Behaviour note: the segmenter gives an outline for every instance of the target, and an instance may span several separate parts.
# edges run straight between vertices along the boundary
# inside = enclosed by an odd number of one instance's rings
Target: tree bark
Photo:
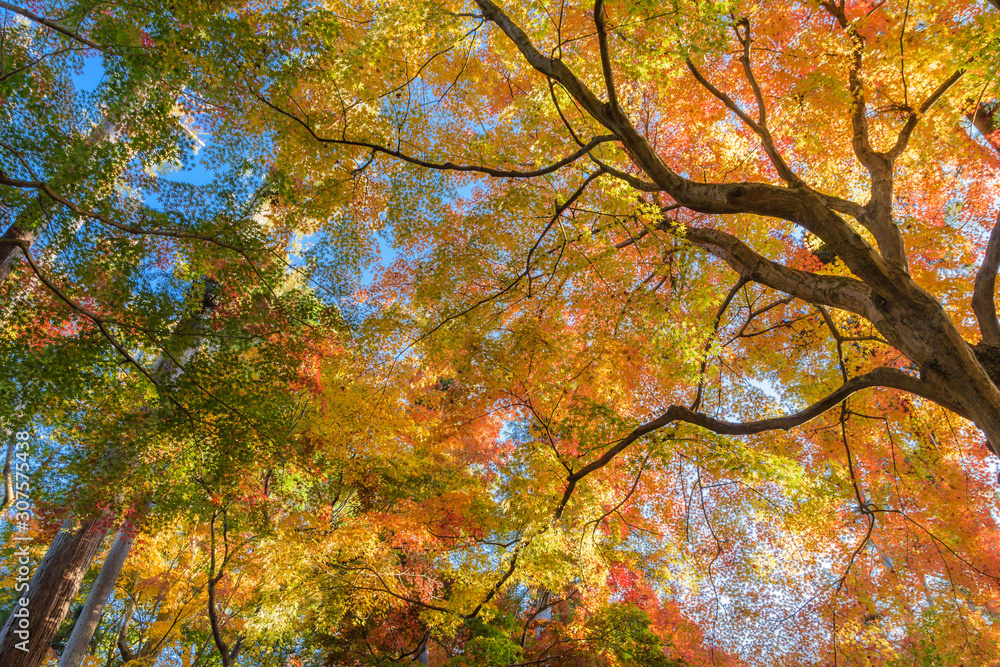
[[[131,650],[128,644],[128,631],[135,609],[135,597],[130,597],[126,610],[125,615],[119,630],[116,643],[123,661],[126,664],[134,660],[136,656]]]
[[[871,202],[865,206],[830,197],[808,188],[785,188],[765,183],[704,183],[692,180],[672,170],[621,109],[602,101],[562,60],[546,57],[532,42],[529,36],[491,0],[475,0],[486,19],[496,25],[535,70],[557,82],[589,116],[613,133],[638,168],[659,188],[683,207],[703,214],[724,215],[747,213],[788,221],[819,237],[845,264],[855,277],[834,279],[772,263],[717,230],[698,228],[700,244],[726,260],[741,276],[813,303],[845,309],[866,317],[887,341],[920,368],[921,380],[943,397],[942,406],[955,405],[983,431],[993,452],[1000,456],[1000,392],[968,343],[964,340],[941,303],[915,282],[906,269],[905,248],[897,248],[891,237],[899,233],[892,219],[893,161],[902,154],[920,114],[913,115],[888,153],[873,150],[868,133],[860,74],[860,50],[850,70],[850,91],[855,100],[853,144],[857,158],[871,173]],[[877,251],[838,214],[845,209],[884,242]],[[920,108],[922,114],[959,78],[964,70],[958,70]],[[844,16],[836,16],[847,31],[853,31]]]
[[[535,621],[543,621],[544,623],[536,626],[534,634],[536,639],[541,635],[545,628],[544,622],[545,624],[551,620],[551,605],[549,605],[549,595],[547,591],[543,591],[539,598],[538,604],[539,608],[535,616]]]
[[[126,521],[119,531],[99,574],[92,587],[82,611],[76,622],[58,663],[58,667],[80,667],[88,653],[89,644],[98,626],[108,599],[113,591],[115,583],[128,556],[134,537],[134,529],[130,521]]]
[[[26,588],[20,591],[20,596],[0,633],[0,664],[4,667],[37,667],[44,659],[54,637],[80,587],[83,578],[102,543],[107,531],[106,523],[110,517],[108,513],[104,513],[81,523],[75,518],[67,519],[53,541]]]
[[[11,241],[26,241],[30,244],[36,238],[34,233],[23,229],[16,223],[6,230],[0,238],[0,285],[4,282],[9,275],[14,262],[20,255],[20,245]]]

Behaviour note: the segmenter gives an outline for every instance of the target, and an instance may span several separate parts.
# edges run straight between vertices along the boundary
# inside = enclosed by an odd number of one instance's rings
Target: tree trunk
[[[84,607],[74,626],[57,667],[80,667],[88,653],[89,644],[98,626],[108,599],[113,591],[115,583],[130,551],[134,536],[134,528],[130,522],[126,521],[119,531],[99,574],[92,587]]]
[[[540,605],[546,605],[539,611],[535,617],[536,621],[543,621],[543,624],[536,625],[534,633],[536,639],[541,635],[545,628],[545,624],[551,620],[551,606],[547,606],[548,596],[547,592],[540,600]]]
[[[4,667],[36,667],[43,661],[53,639],[81,585],[82,580],[106,535],[108,513],[80,523],[74,517],[66,520],[25,588],[18,590],[20,596],[0,633],[0,664]],[[25,546],[15,552],[15,556],[26,550]]]

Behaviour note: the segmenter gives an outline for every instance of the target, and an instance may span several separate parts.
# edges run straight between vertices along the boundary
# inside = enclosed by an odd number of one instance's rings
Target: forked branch
[[[800,411],[779,417],[740,423],[735,423],[717,419],[682,406],[672,405],[658,418],[636,428],[604,453],[601,457],[568,476],[566,489],[554,516],[560,518],[573,493],[578,482],[592,473],[605,467],[624,450],[644,436],[675,422],[680,422],[702,427],[716,434],[736,436],[757,434],[774,430],[789,430],[807,423],[831,409],[853,394],[863,389],[875,387],[886,387],[898,389],[926,398],[964,416],[964,410],[939,394],[923,381],[891,367],[879,367],[868,373],[852,378],[823,398]]]
[[[719,307],[713,320],[713,327],[711,335],[707,338],[702,351],[702,358],[699,371],[699,380],[695,396],[690,409],[696,411],[700,408],[704,393],[704,385],[710,350],[717,337],[722,318],[737,293],[748,283],[749,279],[741,276],[737,282],[729,291]]]
[[[905,150],[912,134],[920,120],[943,95],[962,78],[966,71],[964,68],[958,70],[940,84],[936,90],[915,110],[911,110],[904,126],[900,132],[894,145],[886,154],[893,160],[899,157]]]
[[[759,137],[765,152],[781,178],[792,187],[807,187],[803,181],[794,173],[777,149],[767,124],[767,113],[762,91],[752,69],[750,57],[750,46],[752,41],[749,22],[745,17],[736,23],[734,30],[742,47],[740,59],[745,75],[754,95],[759,115],[755,121],[731,98],[708,81],[689,58],[685,63],[697,81],[715,97],[719,100]],[[743,32],[739,31],[742,26]]]
[[[893,158],[890,154],[877,151],[872,146],[862,74],[865,46],[865,40],[854,23],[848,21],[844,5],[821,1],[822,6],[833,16],[850,40],[850,63],[848,69],[848,89],[851,99],[852,145],[856,157],[869,173],[871,181],[870,200],[864,208],[864,214],[859,220],[874,236],[883,258],[906,270],[907,263],[903,239],[892,219],[893,177]]]
[[[230,551],[228,540],[228,523],[224,509],[221,513],[223,518],[222,533],[224,551],[222,561],[216,572],[216,533],[215,524],[218,514],[213,515],[210,525],[210,575],[207,582],[208,596],[208,611],[213,639],[218,649],[223,666],[230,667],[236,659],[242,645],[242,637],[240,637],[231,649],[223,639],[221,626],[217,610],[217,585],[225,575],[225,570],[233,555]]]
[[[128,632],[134,613],[136,600],[134,595],[129,595],[128,601],[123,619],[117,636],[116,645],[122,658],[122,662],[126,664],[133,661],[138,657],[131,649],[128,644]]]
[[[498,26],[520,52],[528,64],[540,73],[561,85],[583,110],[609,130],[628,152],[631,159],[655,185],[685,207],[701,213],[720,214],[750,213],[785,220],[801,226],[823,239],[845,262],[854,274],[873,285],[887,285],[887,264],[849,225],[824,203],[822,196],[817,193],[756,182],[746,183],[704,183],[691,180],[673,171],[624,113],[607,105],[560,60],[547,57],[539,51],[525,32],[491,0],[475,0],[488,20]],[[630,175],[608,169],[609,173],[632,182]]]

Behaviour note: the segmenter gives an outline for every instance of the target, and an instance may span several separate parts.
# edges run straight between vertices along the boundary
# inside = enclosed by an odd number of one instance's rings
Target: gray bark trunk
[[[99,574],[92,587],[82,611],[76,622],[58,663],[58,667],[80,667],[88,653],[89,644],[98,626],[106,604],[114,589],[115,583],[128,556],[133,542],[134,530],[130,522],[126,521],[119,531]]]

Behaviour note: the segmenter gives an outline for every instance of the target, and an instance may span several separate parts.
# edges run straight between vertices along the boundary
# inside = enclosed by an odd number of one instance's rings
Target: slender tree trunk
[[[123,665],[136,660],[143,660],[143,664],[153,665],[166,645],[166,635],[159,638],[155,635],[147,636],[144,643],[141,639],[135,652],[128,645],[128,631],[136,608],[136,598],[130,595],[124,617],[117,635],[117,646]],[[155,627],[159,624],[170,619],[171,614],[164,613],[162,605],[151,627]],[[200,656],[211,639],[208,638],[196,656]],[[197,664],[198,660],[194,659],[189,665],[192,667]]]
[[[126,664],[137,658],[131,650],[128,644],[128,631],[135,609],[135,597],[130,597],[121,626],[118,633],[116,644],[124,664]]]
[[[98,626],[106,604],[114,588],[115,583],[130,551],[135,533],[131,522],[126,521],[119,531],[106,559],[92,587],[82,611],[74,626],[57,667],[80,667],[88,653],[89,644]]]
[[[0,664],[4,667],[36,667],[43,661],[52,640],[66,615],[83,579],[107,532],[108,512],[81,523],[75,517],[66,520],[37,568],[26,589],[19,591],[20,595],[0,634]]]
[[[543,608],[535,615],[535,621],[542,621],[546,623],[551,620],[551,606],[548,605],[549,595],[545,590],[539,598],[539,606]],[[536,626],[534,633],[536,639],[540,636],[545,629],[545,623]]]

